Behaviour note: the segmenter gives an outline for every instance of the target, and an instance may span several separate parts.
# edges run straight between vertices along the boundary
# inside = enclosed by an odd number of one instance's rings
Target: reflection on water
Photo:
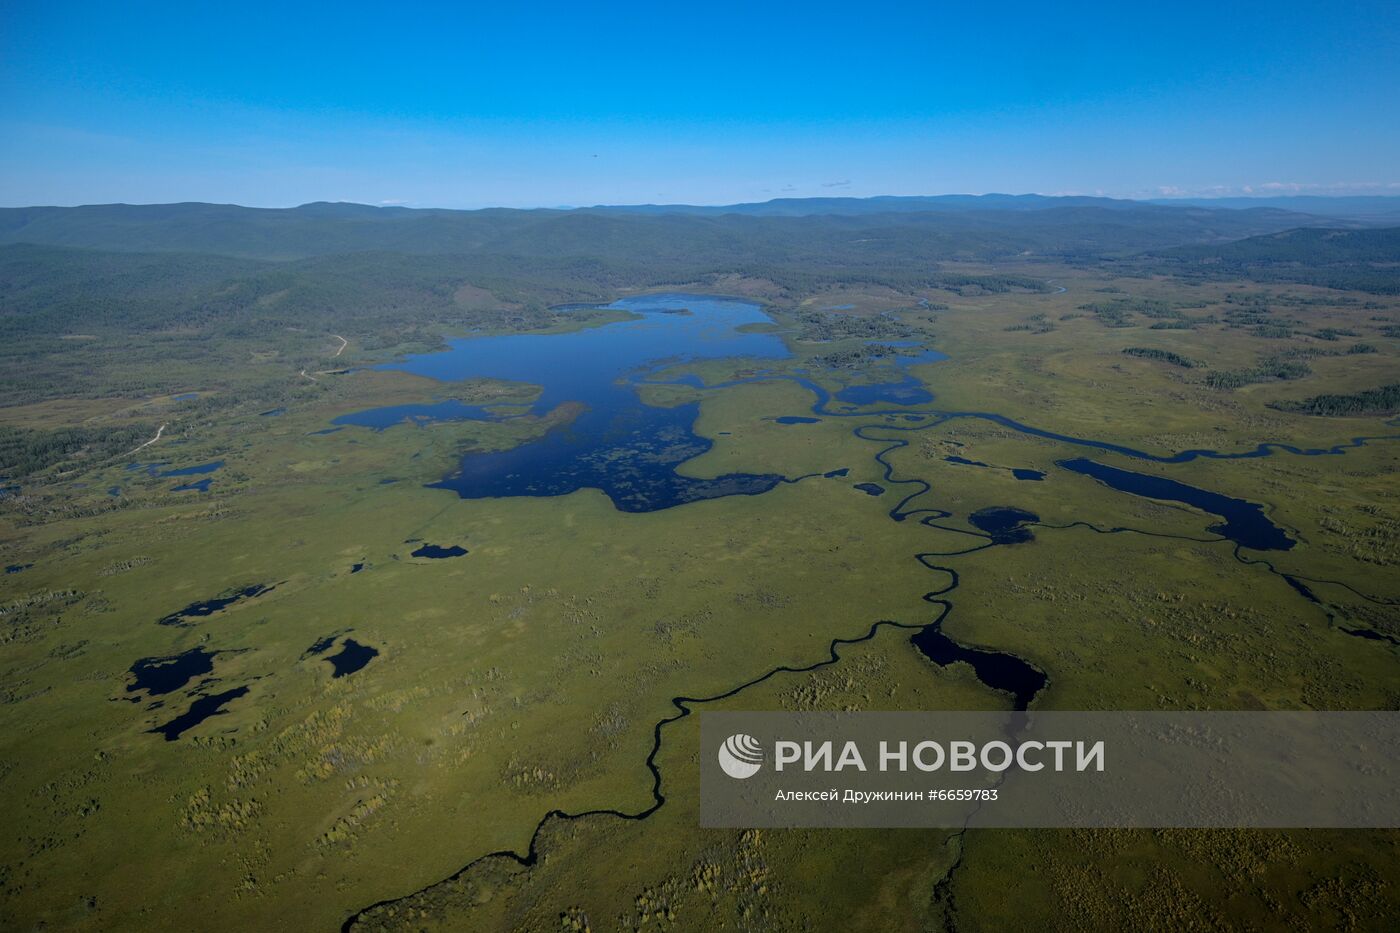
[[[707,480],[678,475],[675,467],[708,451],[713,442],[694,433],[698,402],[660,408],[643,403],[629,378],[666,363],[732,357],[780,359],[790,356],[782,340],[770,334],[740,332],[742,325],[770,322],[757,305],[745,301],[689,295],[658,295],[622,300],[611,306],[636,313],[637,318],[563,334],[517,334],[452,340],[449,351],[412,356],[387,367],[447,381],[484,377],[538,385],[542,391],[528,411],[541,417],[565,403],[579,403],[580,411],[569,423],[534,440],[505,451],[467,453],[455,471],[434,486],[453,490],[464,498],[564,495],[586,487],[603,490],[622,511],[645,512],[724,495],[765,493],[783,480],[781,475],[736,473]],[[432,417],[442,411],[395,409],[359,413],[337,421],[381,427],[417,416]],[[461,417],[497,417],[486,411],[469,412],[461,402],[444,402],[438,407]]]
[[[1262,505],[1212,492],[1166,478],[1119,469],[1084,458],[1057,461],[1057,465],[1070,471],[1090,476],[1116,490],[1154,499],[1182,502],[1222,517],[1225,521],[1208,529],[1244,546],[1259,550],[1290,550],[1296,543],[1264,514]]]

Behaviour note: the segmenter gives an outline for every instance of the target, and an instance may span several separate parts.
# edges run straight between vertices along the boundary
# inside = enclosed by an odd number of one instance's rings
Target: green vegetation
[[[1200,324],[1214,323],[1214,318],[1207,316],[1188,316],[1184,309],[1198,309],[1204,307],[1201,303],[1183,300],[1169,301],[1157,298],[1124,296],[1081,304],[1079,310],[1091,313],[1106,327],[1123,327],[1138,326],[1134,316],[1140,316],[1153,322],[1150,326],[1154,329],[1189,329]]]
[[[812,341],[829,341],[855,338],[876,339],[908,339],[916,332],[889,315],[856,315],[825,311],[809,311],[794,315],[800,339]]]
[[[74,472],[88,465],[97,465],[137,448],[155,434],[155,427],[143,425],[69,427],[47,430],[0,425],[0,475],[12,480],[24,480],[36,473],[55,467],[61,474]]]
[[[717,696],[777,667],[806,668],[880,619],[918,626],[935,613],[923,596],[953,581],[915,556],[956,551],[948,636],[1026,659],[1050,675],[1036,709],[1400,709],[1400,529],[1400,442],[1350,440],[1395,434],[1398,298],[1308,284],[1342,247],[1287,270],[1162,258],[1169,247],[1261,231],[1259,217],[1209,221],[1155,209],[1106,227],[1100,207],[1073,207],[1060,217],[636,215],[601,212],[405,212],[325,205],[272,213],[200,206],[0,214],[5,238],[44,241],[0,248],[0,559],[0,657],[0,782],[12,811],[0,848],[4,928],[167,929],[334,928],[369,907],[355,929],[827,929],[923,929],[1390,928],[1400,911],[1395,832],[1008,831],[953,833],[699,830],[696,715],[666,726],[656,759],[667,804],[645,820],[543,818],[553,810],[639,812],[652,804],[648,753],[675,696]],[[642,390],[653,405],[694,404],[708,449],[680,467],[690,477],[765,471],[808,480],[649,513],[621,513],[596,489],[550,498],[462,499],[435,484],[472,451],[506,450],[574,423],[576,407],[523,418],[332,430],[335,417],[372,407],[445,401],[521,412],[539,387],[486,380],[443,382],[374,366],[463,336],[601,327],[626,313],[557,309],[655,290],[746,295],[763,304],[791,359],[669,361],[663,375],[699,381]],[[1208,532],[1216,517],[1113,491],[1054,465],[1087,450],[976,418],[830,417],[789,425],[816,401],[795,375],[830,393],[907,374],[935,396],[928,410],[996,413],[1040,429],[1168,455],[1183,450],[1248,451],[1265,442],[1345,453],[1160,464],[1097,451],[1091,456],[1259,503],[1299,544],[1254,563]],[[778,675],[705,709],[1005,709],[1009,702],[965,665],[933,666],[898,629],[883,629],[823,669]],[[1007,504],[1039,514],[1030,542],[967,552],[972,512]],[[212,671],[156,697],[133,689],[133,663],[208,650]],[[889,519],[898,488],[874,457],[897,439],[910,442],[884,456],[895,479],[928,484],[910,507],[948,513],[933,525]],[[361,672],[337,679],[315,645],[349,637],[380,652]],[[173,742],[151,732],[203,697],[248,689]],[[224,462],[205,493],[128,464]],[[192,604],[253,592],[175,627],[158,621]],[[468,550],[450,561],[413,556],[424,541]],[[1311,581],[1313,604],[1278,575]],[[482,855],[531,850],[533,865]],[[924,346],[949,358],[908,365]]]
[[[1279,410],[1329,416],[1349,416],[1387,414],[1400,410],[1400,384],[1393,384],[1356,393],[1319,395],[1300,401],[1282,401],[1273,404]]]
[[[1136,347],[1129,347],[1121,351],[1126,355],[1166,362],[1172,365],[1184,368],[1193,368],[1197,365],[1194,361],[1173,352],[1154,348]]]
[[[1248,278],[1263,282],[1291,282],[1342,290],[1350,290],[1389,295],[1400,294],[1400,285],[1394,273],[1394,264],[1400,253],[1400,228],[1349,230],[1302,228],[1246,238],[1220,245],[1183,245],[1160,252],[1157,261],[1146,265],[1167,274],[1224,281],[1234,278]]]
[[[1129,318],[1133,305],[1131,301],[1124,299],[1115,299],[1107,303],[1101,302],[1089,303],[1078,306],[1083,310],[1095,315],[1104,326],[1117,328],[1135,326]]]
[[[905,280],[930,260],[1015,259],[1029,253],[1061,259],[1094,257],[1280,231],[1306,220],[1306,216],[1282,212],[1182,211],[1119,203],[1113,206],[1085,204],[1046,211],[968,209],[822,212],[809,207],[796,217],[779,213],[627,210],[417,210],[320,203],[289,209],[260,209],[211,204],[97,205],[74,208],[0,209],[0,242],[143,252],[192,252],[278,261],[328,255],[382,252],[460,256],[587,258],[605,263],[616,260],[640,269],[660,270],[681,263],[718,267],[727,272],[774,264],[803,277],[824,278],[820,263],[831,260],[868,282]],[[956,289],[981,283],[950,281]]]
[[[831,369],[859,370],[875,362],[902,356],[915,355],[918,351],[912,348],[900,347],[878,344],[866,344],[852,348],[811,357],[810,361],[813,365]]]
[[[1288,381],[1300,379],[1311,374],[1312,370],[1304,361],[1275,356],[1263,360],[1255,366],[1246,369],[1214,371],[1207,373],[1205,380],[1207,385],[1219,389],[1233,389],[1257,383],[1273,381]]]

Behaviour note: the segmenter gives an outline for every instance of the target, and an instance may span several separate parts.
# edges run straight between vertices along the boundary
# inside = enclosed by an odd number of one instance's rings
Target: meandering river
[[[625,299],[608,306],[636,313],[634,319],[562,334],[492,336],[452,340],[448,351],[412,356],[386,366],[447,381],[486,377],[541,386],[529,413],[540,417],[569,402],[583,408],[567,425],[508,451],[467,453],[453,473],[434,485],[467,498],[562,495],[584,488],[601,489],[622,511],[653,511],[726,495],[756,495],[796,479],[773,474],[736,473],[707,480],[680,476],[675,467],[709,450],[713,442],[694,433],[699,403],[660,407],[644,404],[637,388],[643,384],[681,384],[708,390],[773,378],[797,382],[816,398],[809,411],[778,416],[780,423],[798,425],[829,417],[855,419],[854,436],[886,445],[873,456],[883,469],[884,487],[866,482],[858,487],[874,496],[894,488],[906,492],[887,513],[895,521],[915,520],[935,528],[952,513],[913,503],[932,491],[925,480],[897,477],[887,454],[908,444],[907,435],[963,418],[985,420],[1024,434],[1159,464],[1180,464],[1197,458],[1238,459],[1285,453],[1309,456],[1336,455],[1382,437],[1359,437],[1331,448],[1302,448],[1269,442],[1241,452],[1191,450],[1164,455],[1035,428],[994,413],[920,409],[935,399],[908,367],[944,358],[938,351],[906,349],[906,355],[894,358],[897,378],[885,383],[848,385],[832,392],[801,374],[764,371],[761,363],[792,357],[781,337],[744,327],[772,322],[757,305],[743,300],[668,293]],[[647,765],[653,776],[653,804],[634,814],[605,808],[574,813],[553,809],[542,818],[525,854],[504,850],[479,857],[439,884],[455,881],[485,859],[507,859],[523,865],[535,864],[540,829],[549,821],[604,814],[626,819],[646,819],[666,802],[657,761],[665,727],[689,715],[696,706],[727,698],[778,674],[807,672],[839,661],[839,647],[870,639],[885,626],[910,630],[910,642],[934,664],[968,663],[984,685],[1007,694],[1015,709],[1027,709],[1048,682],[1047,674],[1015,654],[958,643],[941,630],[959,581],[957,570],[937,562],[988,547],[1015,546],[1032,539],[1039,518],[1024,510],[1005,505],[964,517],[976,531],[953,527],[977,543],[954,553],[924,552],[912,557],[948,582],[922,597],[937,610],[935,618],[920,623],[868,622],[862,635],[831,640],[827,656],[801,668],[777,667],[712,697],[673,697],[674,713],[656,723]],[[1266,561],[1241,556],[1240,548],[1286,550],[1294,541],[1255,504],[1148,474],[1135,473],[1080,458],[1060,461],[1060,469],[1093,477],[1117,492],[1183,502],[1226,519],[1208,529],[1232,540],[1242,563],[1263,565],[1311,600],[1317,600],[1297,576],[1283,574]],[[381,430],[400,423],[447,419],[499,420],[521,416],[518,408],[468,405],[446,398],[428,405],[373,409],[336,419],[336,423]],[[663,381],[655,374],[678,363],[731,357],[756,360],[759,370],[737,381],[707,385],[694,375]],[[345,920],[347,930],[369,915],[413,897],[417,892],[368,906]],[[1044,475],[1023,469],[1016,478],[1038,480]],[[847,470],[834,469],[823,476],[841,478]]]

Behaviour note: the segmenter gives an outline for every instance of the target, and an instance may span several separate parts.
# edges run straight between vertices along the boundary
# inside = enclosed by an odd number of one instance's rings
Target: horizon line
[[[1184,194],[1159,195],[1152,197],[1117,197],[1096,194],[1023,192],[1017,193],[991,191],[978,193],[960,192],[908,195],[816,195],[776,197],[758,201],[736,201],[705,203],[684,201],[546,205],[519,207],[488,205],[477,207],[450,207],[391,201],[372,202],[322,199],[276,206],[251,205],[234,202],[191,200],[144,202],[109,201],[74,204],[22,204],[0,205],[0,210],[80,209],[102,207],[173,207],[185,205],[204,205],[218,207],[233,207],[249,210],[292,210],[320,205],[347,206],[381,209],[466,212],[493,210],[570,212],[575,211],[639,208],[718,208],[762,205],[784,202],[823,201],[859,202],[864,201],[969,198],[1042,198],[1048,200],[1082,200],[1147,204],[1214,201],[1270,201],[1285,200],[1308,201],[1340,201],[1385,200],[1400,203],[1400,194],[1341,194],[1267,193],[1196,195]]]

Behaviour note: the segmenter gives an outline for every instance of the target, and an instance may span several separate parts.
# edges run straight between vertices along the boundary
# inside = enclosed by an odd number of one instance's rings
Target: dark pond
[[[1029,469],[1017,468],[1010,468],[1010,471],[1015,479],[1025,481],[1042,481],[1045,476],[1044,472]],[[993,467],[986,463],[957,456],[945,456],[944,461],[958,465],[964,465],[982,468],[997,469],[1005,469],[1007,468]]]
[[[900,380],[878,384],[846,386],[831,397],[850,406],[865,406],[886,403],[906,406],[931,402],[934,397],[924,386],[923,382],[907,372],[907,367],[917,364],[929,363],[947,359],[947,355],[939,351],[922,347],[916,341],[868,341],[870,345],[911,351],[917,347],[919,352],[910,352],[890,358],[903,374]],[[818,389],[818,398],[824,400],[826,394]]]
[[[321,654],[332,646],[338,635],[331,635],[319,639],[310,646],[306,651],[304,656]]]
[[[1286,573],[1279,573],[1285,582],[1305,599],[1316,604],[1320,604],[1320,600],[1313,591],[1300,580]]]
[[[144,472],[151,476],[155,476],[159,474],[159,468],[168,464],[164,461],[155,461],[157,462],[144,463],[136,462],[128,464],[125,469],[130,472],[135,472],[139,471]]]
[[[196,677],[212,672],[214,659],[218,652],[211,652],[200,646],[173,656],[144,658],[135,662],[129,670],[134,680],[125,687],[127,692],[146,691],[149,696],[163,695],[179,689]]]
[[[1181,502],[1225,518],[1223,523],[1210,526],[1208,530],[1246,547],[1261,550],[1289,550],[1296,544],[1264,514],[1262,505],[1197,488],[1174,480],[1120,469],[1082,458],[1056,462],[1062,468],[1091,477],[1116,490],[1154,499]]]
[[[1033,538],[1032,531],[1024,525],[1040,520],[1037,514],[1013,507],[985,507],[968,516],[969,523],[990,536],[994,544],[1012,544],[1028,541]]]
[[[208,492],[212,482],[212,478],[207,478],[199,480],[173,487],[171,491],[191,491]]]
[[[1260,458],[1283,452],[1298,456],[1333,456],[1343,454],[1347,449],[1363,446],[1369,441],[1383,439],[1400,439],[1400,436],[1390,435],[1371,437],[1355,437],[1351,441],[1328,448],[1302,448],[1275,442],[1263,442],[1250,449],[1232,452],[1200,448],[1187,449],[1170,455],[1159,455],[1118,444],[1071,436],[1030,426],[998,414],[987,412],[957,411],[941,413],[943,417],[949,419],[969,418],[988,421],[1030,436],[1039,437],[1124,455],[1136,459],[1165,464],[1179,464],[1201,459],[1235,460]]]
[[[34,563],[26,563],[22,564],[15,564],[7,565],[5,569],[5,574],[16,574],[32,567]]]
[[[249,687],[243,686],[221,693],[199,698],[192,703],[188,711],[164,724],[148,730],[149,733],[162,734],[167,741],[175,741],[186,731],[214,716],[226,711],[222,708],[230,702],[248,693]]]
[[[336,433],[344,429],[344,426],[337,426],[309,432],[308,436],[322,436]]]
[[[871,496],[880,496],[886,491],[881,485],[874,483],[860,483],[853,485],[855,489],[862,491]]]
[[[777,423],[786,425],[805,424],[819,423],[821,419],[812,417],[794,416],[783,416],[772,419]]]
[[[208,617],[241,600],[258,596],[275,589],[275,585],[256,584],[234,591],[229,595],[191,604],[158,620],[160,625],[184,626],[188,624],[188,620]]]
[[[341,651],[326,658],[333,666],[332,678],[337,678],[354,673],[362,669],[379,653],[375,648],[361,644],[348,637],[342,645]]]
[[[260,412],[258,416],[269,417],[274,417],[283,415],[286,411],[286,407],[280,407]]]
[[[941,632],[938,624],[926,626],[910,638],[911,643],[931,661],[941,666],[962,662],[968,663],[974,670],[978,679],[989,687],[1010,693],[1013,697],[1015,710],[1025,710],[1033,698],[1047,683],[1046,675],[1023,660],[1012,655],[980,650],[960,645]]]
[[[179,477],[212,473],[224,466],[224,461],[220,460],[210,463],[170,470],[161,471],[155,475],[161,477]]]
[[[365,565],[364,563],[354,563],[350,571],[351,575],[352,574],[358,573],[364,569]]]
[[[840,468],[822,474],[824,478],[837,478],[846,476],[849,472],[849,468]]]
[[[199,393],[186,393],[177,395],[172,398],[173,401],[186,401],[195,399],[199,397]]]
[[[411,556],[435,559],[451,558],[466,555],[468,550],[459,546],[442,546],[430,544],[425,544],[411,552]]]
[[[1382,641],[1394,645],[1400,646],[1400,639],[1377,631],[1366,629],[1349,629],[1341,626],[1340,630],[1346,634],[1353,636],[1375,641]]]
[[[912,376],[908,376],[898,382],[870,385],[847,386],[834,394],[835,399],[850,405],[863,406],[885,403],[904,405],[924,404],[932,401],[933,395],[924,388],[921,381]]]

